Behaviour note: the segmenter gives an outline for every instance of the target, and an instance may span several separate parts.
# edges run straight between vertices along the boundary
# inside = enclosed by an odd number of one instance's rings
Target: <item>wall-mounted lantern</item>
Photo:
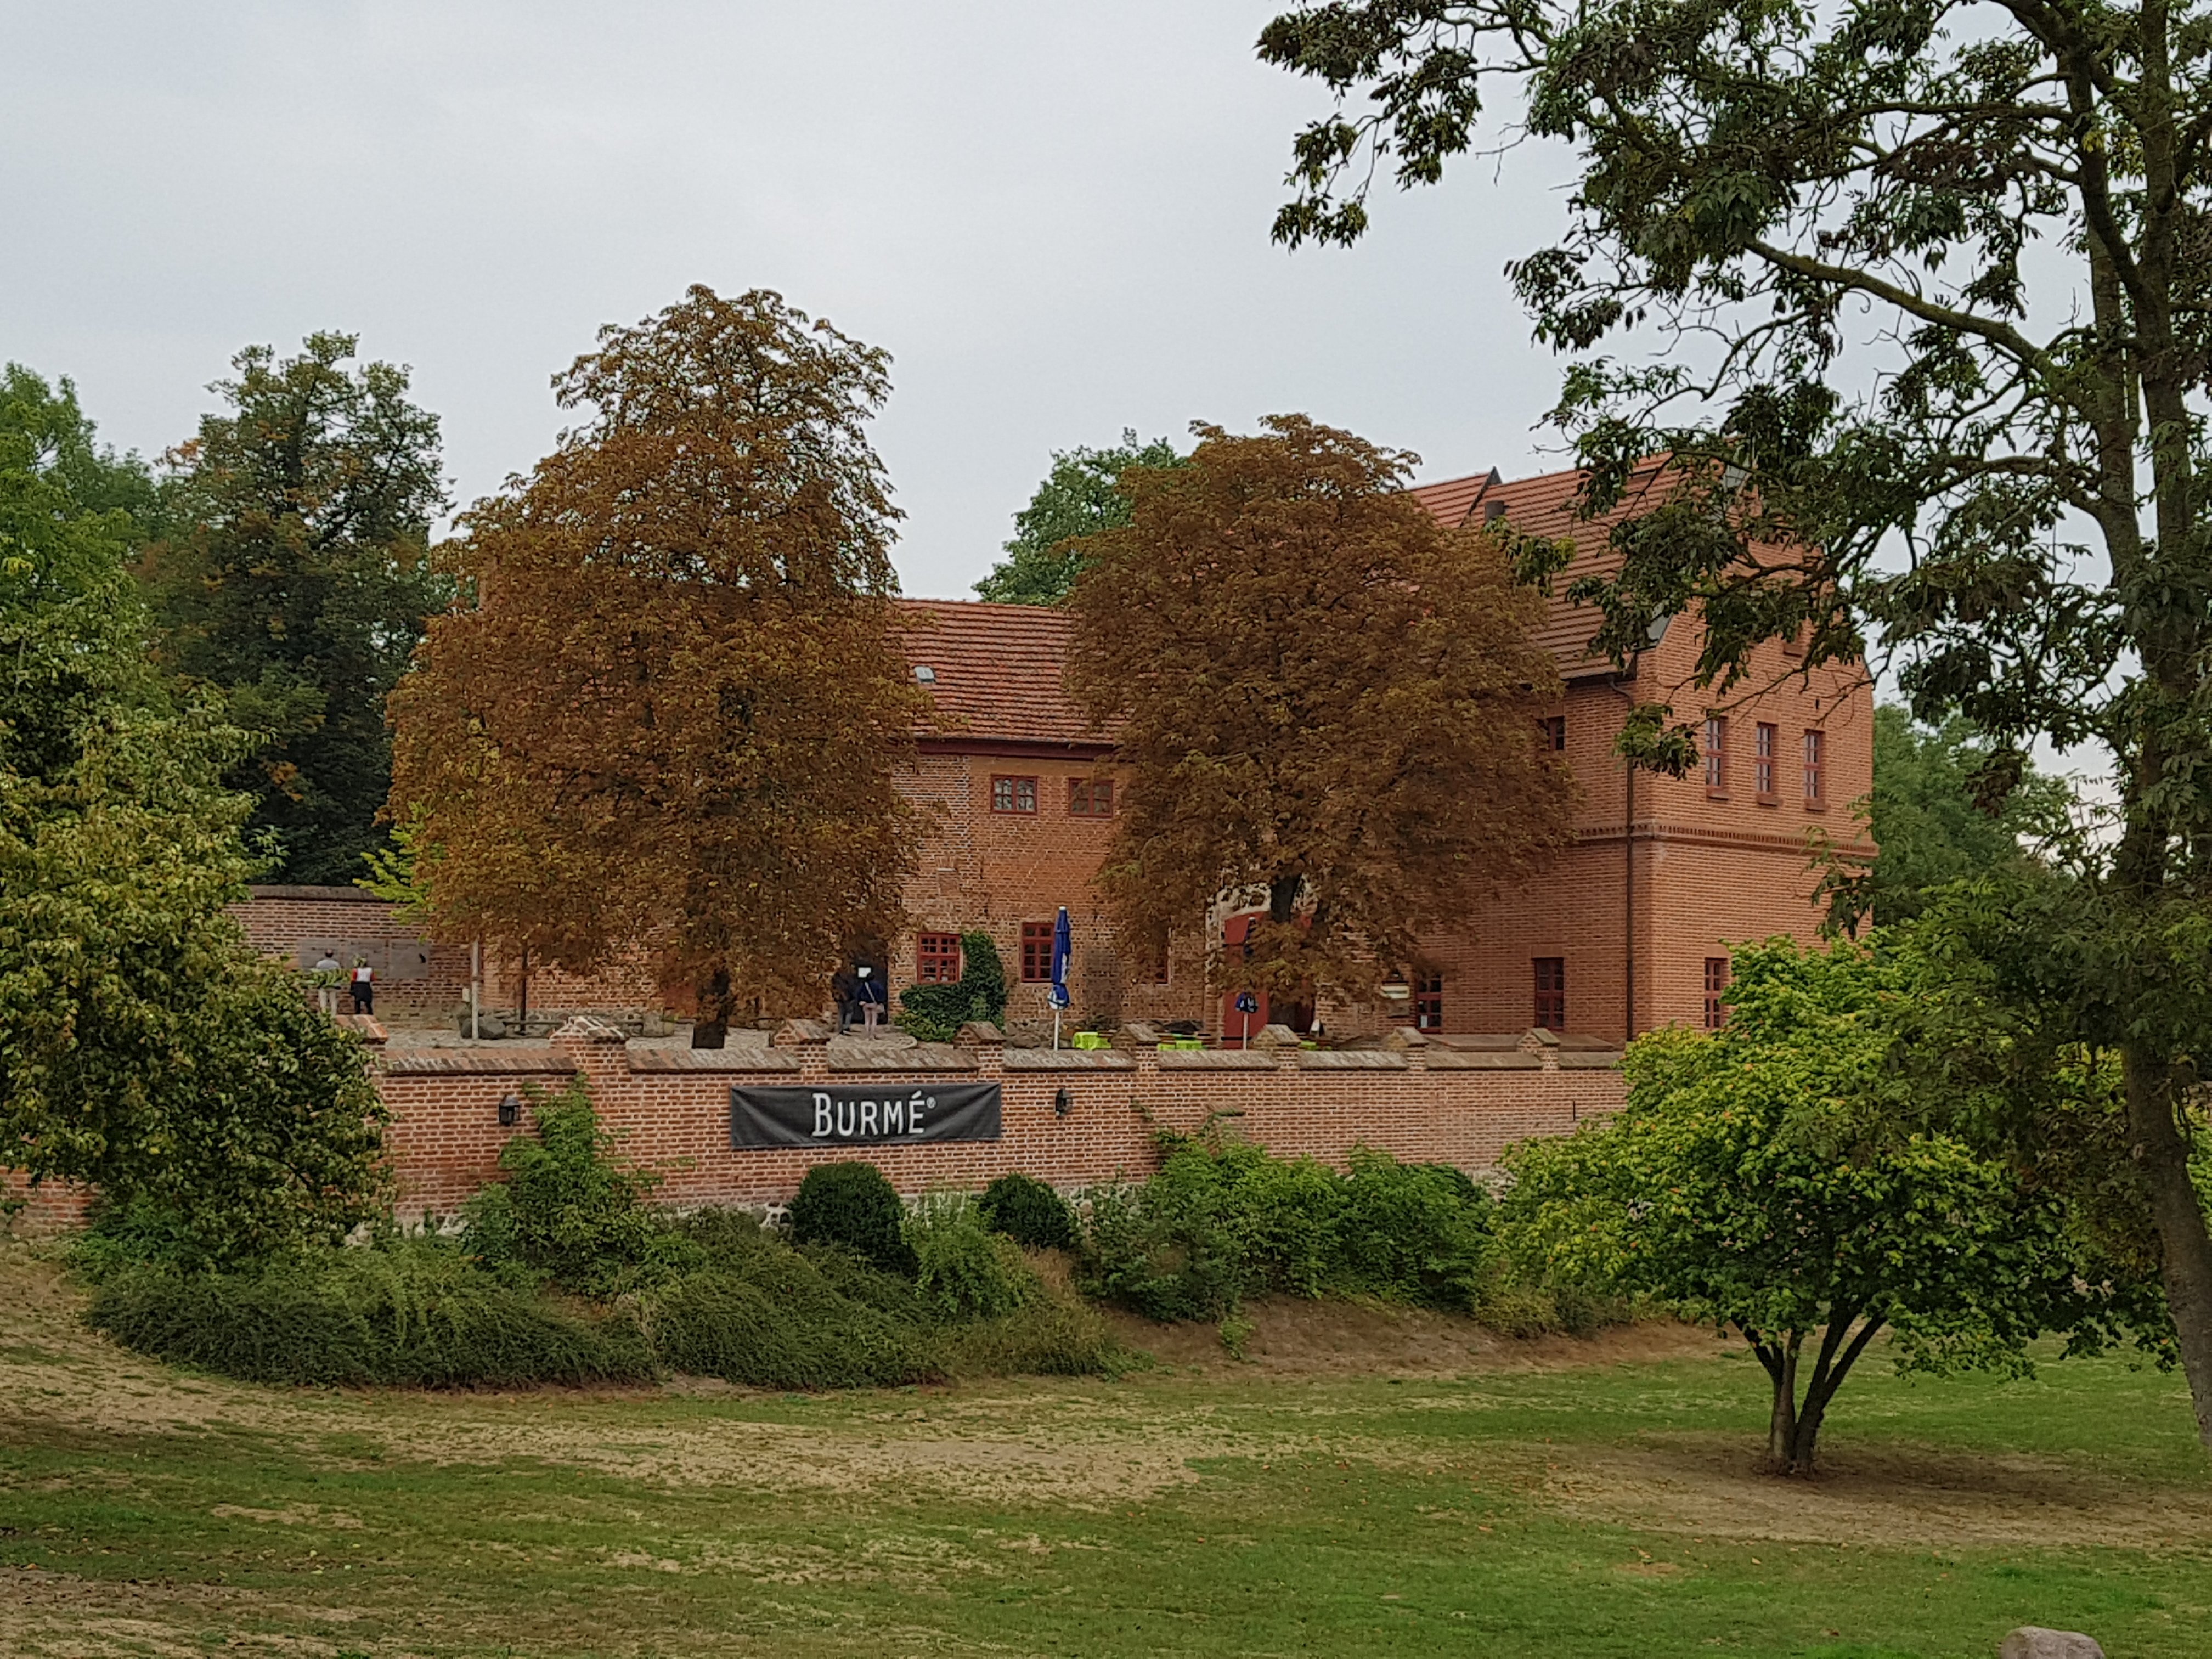
[[[510,1093],[501,1097],[497,1106],[497,1121],[501,1127],[512,1127],[518,1124],[521,1103],[516,1095]]]
[[[1071,1091],[1064,1085],[1056,1091],[1054,1100],[1054,1109],[1056,1115],[1063,1117],[1071,1114],[1074,1103]]]

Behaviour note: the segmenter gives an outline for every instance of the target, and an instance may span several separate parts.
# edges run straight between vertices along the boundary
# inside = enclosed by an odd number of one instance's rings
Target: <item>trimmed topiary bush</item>
[[[1077,1241],[1076,1218],[1066,1200],[1048,1184],[1018,1171],[1002,1176],[990,1182],[977,1202],[977,1212],[984,1227],[1011,1238],[1016,1244],[1032,1249],[1072,1249]]]
[[[917,1264],[904,1237],[905,1208],[888,1180],[877,1167],[862,1162],[817,1165],[808,1171],[788,1209],[793,1239],[802,1244],[831,1244],[846,1248],[883,1271],[913,1276]]]

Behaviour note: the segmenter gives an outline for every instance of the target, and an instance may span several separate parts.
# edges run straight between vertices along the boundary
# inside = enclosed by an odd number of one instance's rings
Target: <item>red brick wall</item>
[[[232,908],[254,951],[304,969],[330,948],[349,969],[357,945],[377,970],[376,1005],[379,1014],[441,1018],[465,1004],[471,969],[468,944],[431,940],[396,916],[396,906],[359,890],[342,887],[256,886],[245,902]],[[526,977],[532,1009],[573,1012],[659,1011],[666,1003],[645,953],[633,949],[592,975],[576,975],[535,963]],[[519,963],[487,951],[483,966],[485,1010],[507,1012],[520,1006],[524,979]]]
[[[1000,1173],[1019,1170],[1066,1188],[1091,1185],[1155,1168],[1157,1127],[1194,1133],[1218,1113],[1243,1136],[1285,1156],[1310,1155],[1340,1164],[1356,1145],[1476,1170],[1493,1164],[1504,1146],[1533,1135],[1560,1133],[1620,1107],[1622,1078],[1608,1055],[1568,1055],[1564,1068],[1532,1054],[1304,1056],[1279,1065],[1266,1055],[1061,1056],[1062,1069],[1039,1069],[1036,1051],[1015,1051],[1011,1065],[994,1046],[977,1050],[970,1069],[901,1073],[829,1072],[819,1045],[799,1048],[799,1070],[703,1070],[696,1054],[668,1060],[622,1044],[562,1039],[534,1063],[515,1054],[392,1057],[381,1086],[392,1109],[404,1214],[451,1213],[495,1171],[501,1146],[529,1123],[502,1130],[496,1120],[500,1097],[531,1085],[556,1089],[580,1070],[606,1123],[624,1135],[628,1153],[665,1174],[661,1200],[680,1205],[782,1203],[812,1164],[844,1158],[875,1161],[903,1194],[979,1187]],[[729,1147],[729,1088],[738,1082],[880,1082],[887,1091],[950,1079],[999,1080],[1003,1085],[1003,1139],[994,1142],[939,1142],[895,1147],[737,1150]],[[1053,1104],[1064,1086],[1073,1103],[1065,1116]],[[462,1070],[495,1060],[501,1070]]]

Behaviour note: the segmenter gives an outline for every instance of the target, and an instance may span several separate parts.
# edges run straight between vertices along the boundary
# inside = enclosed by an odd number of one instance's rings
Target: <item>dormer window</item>
[[[917,665],[913,667],[913,676],[916,683],[922,685],[933,685],[938,678],[933,666],[927,665]]]

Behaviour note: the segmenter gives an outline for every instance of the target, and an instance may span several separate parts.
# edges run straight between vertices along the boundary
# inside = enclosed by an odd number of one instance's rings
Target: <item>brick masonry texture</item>
[[[471,1050],[387,1056],[380,1085],[392,1109],[403,1215],[450,1215],[494,1173],[506,1139],[531,1131],[527,1107],[513,1129],[497,1123],[501,1097],[555,1091],[581,1075],[606,1125],[623,1135],[624,1153],[664,1176],[659,1200],[678,1206],[782,1204],[815,1164],[858,1159],[877,1163],[903,1194],[977,1188],[1007,1170],[1021,1170],[1067,1190],[1147,1173],[1158,1166],[1157,1131],[1194,1133],[1210,1123],[1285,1156],[1311,1156],[1340,1166],[1356,1146],[1480,1171],[1514,1140],[1559,1133],[1619,1109],[1623,1081],[1609,1053],[1408,1051],[1182,1053],[1009,1050],[982,1042],[923,1071],[836,1070],[831,1047],[816,1040],[702,1054],[638,1048],[568,1030],[535,1052]],[[1001,1083],[1004,1135],[997,1141],[927,1143],[901,1146],[735,1150],[729,1146],[730,1088],[743,1082],[880,1084],[887,1097],[948,1077]],[[1062,1088],[1072,1103],[1064,1115],[1054,1106]]]

